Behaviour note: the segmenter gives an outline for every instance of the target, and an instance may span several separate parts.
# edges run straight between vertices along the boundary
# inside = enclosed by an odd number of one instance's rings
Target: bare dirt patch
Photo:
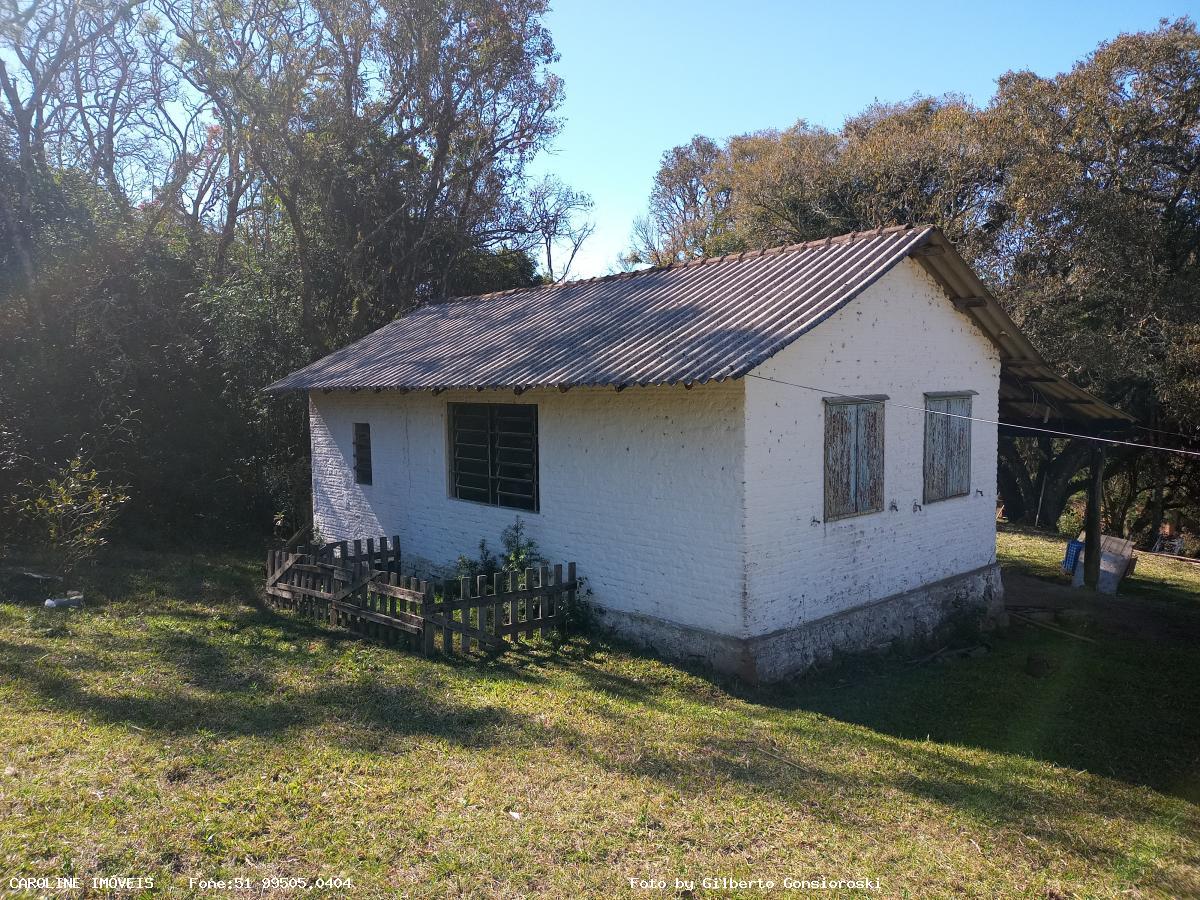
[[[1152,641],[1188,642],[1200,640],[1200,613],[1175,603],[1142,597],[1107,596],[1011,571],[1004,571],[1006,608],[1013,612],[1085,635],[1091,630]]]

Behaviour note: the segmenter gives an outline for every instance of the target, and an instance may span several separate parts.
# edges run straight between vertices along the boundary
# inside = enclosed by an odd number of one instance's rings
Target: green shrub
[[[1200,536],[1189,532],[1185,532],[1180,535],[1183,540],[1183,545],[1179,555],[1196,558],[1200,556]]]
[[[474,579],[481,575],[489,578],[498,573],[517,573],[519,588],[525,588],[524,573],[526,568],[538,568],[546,562],[539,549],[537,543],[526,535],[524,522],[518,516],[512,524],[504,529],[501,535],[503,550],[500,558],[489,548],[485,539],[479,542],[478,555],[475,559],[461,554],[455,564],[457,577]]]
[[[1073,505],[1067,507],[1058,520],[1057,527],[1059,533],[1073,539],[1084,529],[1084,513],[1082,509]]]
[[[100,484],[98,472],[76,455],[55,476],[40,484],[26,482],[22,484],[23,495],[12,498],[12,504],[22,519],[23,534],[37,549],[46,551],[59,575],[66,576],[91,557],[107,543],[107,534],[120,508],[129,499],[122,487]]]
[[[478,556],[474,558],[462,554],[457,558],[455,566],[455,573],[458,578],[468,578],[473,580],[481,575],[491,578],[499,569],[499,565],[494,553],[488,548],[486,539],[481,539],[478,546]]]

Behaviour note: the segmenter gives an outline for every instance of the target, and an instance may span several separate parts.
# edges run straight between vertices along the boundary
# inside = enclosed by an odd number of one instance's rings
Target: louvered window
[[[971,421],[971,396],[967,394],[925,394],[926,414],[924,448],[924,502],[929,503],[970,494]]]
[[[537,405],[451,403],[449,407],[449,418],[451,461],[451,493],[455,498],[532,511],[539,509],[538,484]]]
[[[372,484],[371,436],[369,423],[354,423],[353,428],[353,446],[355,479],[358,484],[367,485]]]
[[[880,511],[883,507],[884,419],[883,397],[866,400],[858,398],[829,398],[825,402],[824,518],[830,520]]]

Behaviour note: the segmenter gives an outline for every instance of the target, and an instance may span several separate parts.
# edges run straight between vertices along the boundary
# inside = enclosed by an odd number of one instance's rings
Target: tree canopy
[[[429,300],[559,278],[588,231],[589,198],[552,177],[532,182],[528,164],[556,136],[563,87],[553,70],[558,55],[543,22],[545,0],[135,0],[26,0],[0,12],[0,384],[0,499],[30,479],[41,481],[78,458],[130,487],[126,523],[181,533],[305,517],[307,458],[303,400],[265,398],[258,392],[269,381]]]
[[[934,223],[948,235],[1042,352],[1064,374],[1135,415],[1144,426],[1140,439],[1159,443],[1200,438],[1200,37],[1192,20],[1179,19],[1150,32],[1120,35],[1059,76],[1042,77],[1028,71],[1006,73],[989,105],[978,109],[959,96],[919,97],[900,104],[872,106],[833,132],[801,121],[784,131],[771,130],[731,137],[722,144],[701,135],[663,154],[645,218],[635,223],[630,261],[652,264],[795,242],[896,224]],[[1041,503],[1044,522],[1054,524],[1071,494],[1083,486],[1075,477],[1088,458],[1080,442],[1015,440],[1002,440],[1001,493],[1015,518],[1032,518]],[[1138,502],[1109,503],[1109,527],[1120,533],[1154,530],[1166,507],[1198,512],[1200,480],[1194,466],[1173,458],[1120,451],[1110,463],[1110,475],[1125,479]]]
[[[426,301],[564,278],[590,227],[591,199],[553,176],[532,180],[529,163],[555,138],[563,92],[542,0],[13,0],[0,13],[0,499],[76,465],[127,487],[126,526],[178,534],[305,518],[309,483],[303,399],[262,397],[262,385]],[[1064,374],[1138,416],[1145,440],[1195,442],[1200,433],[1200,203],[1200,34],[1187,18],[1144,33],[1120,35],[1060,75],[1008,72],[985,107],[948,95],[871,106],[833,131],[804,122],[719,140],[698,136],[664,154],[644,217],[636,222],[629,262],[657,264],[901,223],[933,222],[947,233],[1030,337]],[[1172,507],[1200,516],[1200,474],[1179,459],[1121,451],[1110,458],[1108,511],[1113,531],[1148,534]],[[1000,485],[1011,515],[1053,523],[1075,490],[1086,455],[1078,442],[1003,438]]]

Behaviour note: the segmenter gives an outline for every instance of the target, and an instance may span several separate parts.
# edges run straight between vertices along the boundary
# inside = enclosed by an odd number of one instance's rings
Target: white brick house
[[[398,533],[407,568],[433,572],[520,517],[549,560],[576,561],[604,625],[670,656],[697,659],[750,679],[781,678],[837,650],[856,651],[898,638],[925,636],[953,614],[993,621],[1004,614],[995,557],[996,419],[1071,405],[1073,415],[1092,398],[1049,372],[936,228],[888,230],[637,273],[429,305],[270,387],[309,391],[315,527],[330,541]],[[1021,373],[1038,384],[1036,398],[1025,396]]]

